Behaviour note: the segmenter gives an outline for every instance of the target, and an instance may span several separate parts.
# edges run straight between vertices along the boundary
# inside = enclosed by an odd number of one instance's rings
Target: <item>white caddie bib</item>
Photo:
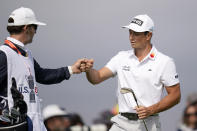
[[[28,110],[27,114],[31,119],[33,123],[33,131],[46,131],[46,129],[44,125],[42,116],[41,112],[40,101],[38,94],[38,89],[36,85],[35,76],[34,65],[33,58],[30,51],[26,52],[28,53],[28,57],[25,57],[19,54],[9,47],[5,45],[2,45],[0,48],[6,55],[7,56],[7,60],[8,80],[8,88],[7,94],[8,98],[8,104],[9,110],[12,106],[13,108],[13,102],[12,95],[10,89],[12,85],[12,78],[14,77],[16,81],[17,85],[17,89],[23,94],[24,98],[24,100],[27,104]]]

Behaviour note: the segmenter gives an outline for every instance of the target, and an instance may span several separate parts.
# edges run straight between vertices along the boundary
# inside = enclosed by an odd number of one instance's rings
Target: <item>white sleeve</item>
[[[111,60],[104,66],[106,67],[112,71],[113,75],[116,75],[117,71],[118,58],[119,54],[119,52],[117,55],[111,58]]]
[[[165,87],[166,86],[172,86],[179,83],[179,80],[178,75],[176,71],[176,67],[174,62],[173,59],[169,59],[166,64],[164,68],[164,70],[161,77],[161,80]]]

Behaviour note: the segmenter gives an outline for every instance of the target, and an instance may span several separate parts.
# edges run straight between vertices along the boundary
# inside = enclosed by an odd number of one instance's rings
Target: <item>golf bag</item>
[[[11,110],[5,109],[2,111],[2,115],[0,117],[0,131],[32,131],[33,129],[33,125],[30,118],[27,115],[27,105],[25,101],[23,99],[23,95],[17,90],[16,81],[13,77],[12,79],[12,83],[11,92],[14,104],[14,106],[10,109]]]

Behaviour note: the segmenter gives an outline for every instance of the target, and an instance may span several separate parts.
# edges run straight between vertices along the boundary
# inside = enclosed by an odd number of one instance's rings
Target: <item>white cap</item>
[[[123,26],[123,28],[127,28],[132,30],[136,32],[147,32],[145,31],[153,32],[154,24],[153,20],[147,15],[145,14],[143,15],[138,15],[134,17],[129,25],[125,26]]]
[[[8,21],[8,26],[16,26],[27,25],[32,24],[41,25],[45,25],[47,24],[37,21],[37,20],[34,13],[32,9],[28,8],[21,7],[13,11],[9,17],[9,18],[13,18],[14,22],[13,23],[9,23]]]
[[[46,120],[52,117],[57,116],[62,116],[67,115],[67,113],[57,105],[53,104],[54,105],[49,105],[44,108],[43,111],[43,116],[44,120]]]

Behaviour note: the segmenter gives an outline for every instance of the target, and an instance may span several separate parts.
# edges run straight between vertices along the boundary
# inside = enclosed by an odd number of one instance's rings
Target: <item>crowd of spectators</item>
[[[78,113],[69,113],[64,109],[60,107],[57,105],[47,105],[43,110],[44,123],[48,130],[49,131],[108,131],[112,125],[111,120],[110,122],[111,117],[112,117],[118,113],[118,105],[114,106],[115,107],[111,110],[105,110],[101,112],[100,113],[97,118],[96,118],[92,121],[92,125],[86,125],[81,117]],[[185,108],[184,108],[181,120],[178,125],[177,130],[178,131],[197,131],[197,93],[193,93],[189,95],[188,95]]]
[[[60,106],[53,104],[45,107],[43,110],[44,123],[48,131],[108,131],[112,125],[110,118],[117,114],[113,114],[118,112],[113,110],[115,110],[116,109],[110,110],[105,110],[100,113],[98,118],[96,118],[93,120],[93,124],[89,125],[85,124],[83,120],[79,114],[77,113],[70,113],[65,110],[65,109],[60,107]],[[116,108],[118,107],[113,107]]]

